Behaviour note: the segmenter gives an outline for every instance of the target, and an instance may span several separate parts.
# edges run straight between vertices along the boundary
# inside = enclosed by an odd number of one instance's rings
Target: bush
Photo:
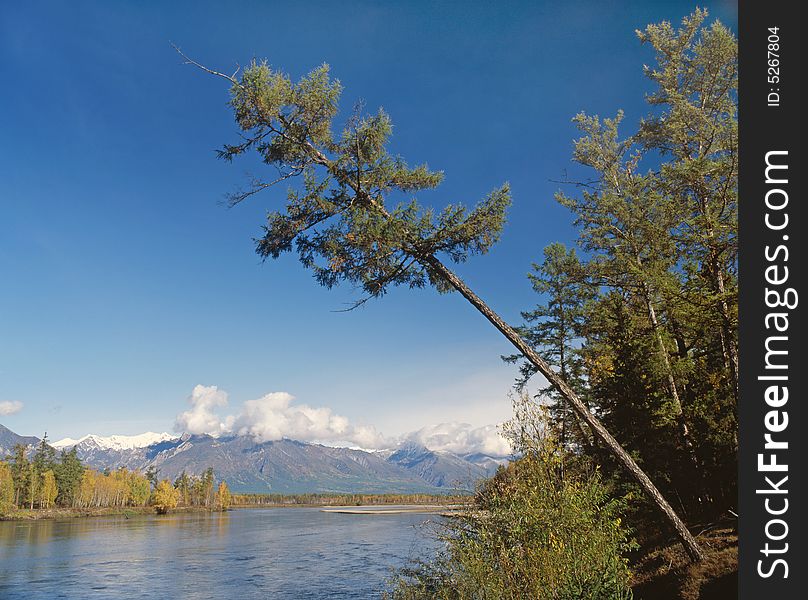
[[[628,531],[621,521],[622,503],[611,499],[597,471],[562,471],[559,457],[547,451],[529,453],[500,471],[483,485],[477,494],[473,511],[450,519],[441,533],[446,548],[432,563],[418,563],[399,573],[392,581],[392,590],[386,597],[393,600],[440,599],[461,600],[551,599],[556,600],[624,600],[633,597],[629,586],[630,572],[623,554],[632,548]]]

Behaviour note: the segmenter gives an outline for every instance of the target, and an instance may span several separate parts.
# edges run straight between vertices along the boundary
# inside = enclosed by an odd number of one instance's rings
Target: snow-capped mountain
[[[99,436],[90,434],[78,439],[66,438],[52,443],[51,445],[58,450],[67,449],[77,446],[81,449],[97,449],[119,451],[130,450],[137,448],[144,448],[165,441],[176,439],[178,437],[165,432],[161,433],[147,432],[142,434],[129,436],[120,435],[104,436]]]
[[[476,464],[450,452],[430,450],[424,446],[414,442],[406,442],[393,449],[386,457],[387,462],[395,464],[416,474],[430,484],[439,487],[450,487],[457,482],[465,482],[468,489],[473,489],[473,482],[490,473],[491,469],[485,466]]]
[[[406,443],[385,451],[370,452],[356,449],[331,447],[285,439],[261,443],[248,436],[229,436],[217,437],[184,434],[180,437],[150,432],[136,436],[103,436],[89,435],[77,440],[68,438],[52,444],[58,449],[76,448],[79,456],[87,465],[100,470],[121,467],[144,471],[147,467],[159,468],[160,476],[173,479],[183,471],[198,475],[208,467],[213,467],[217,475],[227,480],[232,489],[239,491],[299,493],[304,492],[435,492],[473,489],[475,481],[492,473],[496,466],[496,459],[479,455],[470,460],[452,453],[432,451],[416,443]]]
[[[508,457],[496,456],[491,456],[480,452],[462,455],[462,458],[466,461],[481,467],[491,474],[496,473],[498,466],[506,466],[510,460]]]
[[[433,451],[420,444],[407,442],[387,450],[373,451],[325,446],[286,439],[261,443],[248,436],[174,435],[167,433],[149,432],[132,436],[108,436],[88,435],[78,439],[66,438],[50,444],[58,450],[75,448],[83,464],[98,470],[113,470],[120,467],[143,471],[150,467],[158,469],[160,476],[172,480],[182,472],[199,476],[208,466],[235,491],[244,492],[306,493],[312,492],[371,493],[450,493],[473,489],[477,480],[490,475],[507,459],[480,454],[460,455],[445,451]],[[32,451],[39,438],[19,436],[0,425],[0,459],[8,455],[15,444],[20,443]]]

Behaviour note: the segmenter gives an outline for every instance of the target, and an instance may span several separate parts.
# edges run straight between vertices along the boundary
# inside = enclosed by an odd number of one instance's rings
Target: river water
[[[214,514],[198,513],[84,518],[56,521],[0,522],[0,600],[77,599],[257,599],[378,599],[392,570],[412,559],[427,558],[437,546],[432,535],[436,516],[425,514],[393,514],[371,515],[322,512],[316,508],[277,508],[273,509],[246,509]]]

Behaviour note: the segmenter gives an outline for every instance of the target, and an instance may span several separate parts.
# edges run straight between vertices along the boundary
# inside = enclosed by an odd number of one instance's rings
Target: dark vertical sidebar
[[[805,311],[808,306],[808,291],[805,287],[806,242],[808,221],[804,207],[806,169],[803,131],[807,101],[804,86],[807,30],[797,14],[799,3],[747,1],[739,3],[739,99],[740,147],[739,212],[740,357],[739,512],[740,543],[739,596],[745,600],[805,598],[808,593],[808,534],[805,527],[808,430],[806,387],[808,364],[805,359]]]

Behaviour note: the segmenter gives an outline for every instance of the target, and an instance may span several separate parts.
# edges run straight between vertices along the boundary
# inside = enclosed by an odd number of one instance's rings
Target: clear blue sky
[[[420,200],[438,205],[451,200],[473,203],[507,179],[512,185],[514,203],[502,241],[492,253],[457,268],[472,287],[511,321],[537,301],[524,275],[549,242],[574,240],[570,215],[552,200],[558,181],[571,166],[572,116],[581,110],[610,116],[623,107],[629,128],[645,113],[643,64],[652,62],[651,51],[638,43],[633,30],[664,19],[678,21],[696,5],[686,2],[321,2],[77,2],[4,2],[0,20],[0,402],[23,404],[16,414],[0,415],[0,422],[18,433],[59,437],[169,430],[195,384],[215,385],[229,392],[231,407],[273,391],[289,391],[300,402],[323,407],[392,435],[451,419],[482,425],[506,418],[514,368],[500,363],[509,346],[458,296],[400,289],[351,313],[333,313],[355,297],[351,289],[322,290],[292,256],[262,265],[252,248],[266,209],[284,196],[276,189],[229,211],[220,204],[224,194],[243,183],[250,164],[217,162],[214,149],[236,138],[224,83],[182,64],[170,41],[203,63],[226,71],[257,56],[297,78],[324,61],[344,84],[343,107],[362,97],[370,110],[383,105],[395,123],[393,150],[413,163],[425,162],[447,174],[443,185]],[[736,29],[735,2],[704,2],[712,16]]]

